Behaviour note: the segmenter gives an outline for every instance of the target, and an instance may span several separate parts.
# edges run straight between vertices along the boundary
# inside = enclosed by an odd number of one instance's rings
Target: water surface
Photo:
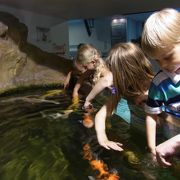
[[[135,134],[130,131],[130,127],[127,123],[123,121],[117,116],[113,116],[111,120],[107,124],[107,129],[108,137],[113,140],[122,142],[124,145],[125,152],[116,152],[112,150],[108,151],[98,145],[94,128],[88,129],[83,126],[82,122],[84,112],[81,107],[83,102],[80,102],[79,106],[71,106],[71,97],[69,92],[65,92],[61,89],[47,89],[43,89],[25,90],[25,91],[10,95],[1,96],[0,100],[0,180],[75,180],[110,179],[110,175],[114,175],[114,178],[119,179],[131,180],[138,179],[170,179],[174,180],[178,179],[177,174],[174,170],[155,167],[150,161],[145,149],[145,137],[140,134]],[[95,104],[95,109],[99,109],[100,105],[98,100]],[[104,169],[96,167],[98,161],[100,166],[102,163]],[[99,170],[105,171],[104,173]]]

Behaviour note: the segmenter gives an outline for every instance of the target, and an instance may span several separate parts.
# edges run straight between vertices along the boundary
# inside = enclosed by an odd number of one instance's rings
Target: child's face
[[[95,63],[96,62],[92,61],[84,65],[80,64],[81,63],[77,63],[75,60],[75,65],[77,69],[83,73],[88,70],[92,70],[95,69]]]
[[[157,56],[157,61],[162,69],[167,70],[167,71],[173,73],[171,72],[178,74],[180,74],[180,43],[177,44],[173,47],[175,48],[168,49],[161,53],[161,55]]]
[[[82,64],[77,63],[76,59],[74,63],[75,66],[78,70],[79,71],[82,73],[84,73],[87,69],[84,68]]]

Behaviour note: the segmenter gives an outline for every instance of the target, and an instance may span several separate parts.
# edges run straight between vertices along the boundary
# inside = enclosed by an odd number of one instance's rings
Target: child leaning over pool
[[[139,97],[144,96],[145,92],[149,89],[150,81],[152,80],[153,76],[152,68],[150,63],[143,53],[141,49],[136,45],[132,43],[121,43],[114,46],[111,50],[106,61],[110,70],[113,75],[113,85],[115,89],[115,93],[109,98],[107,103],[99,110],[95,117],[95,127],[99,144],[107,149],[112,149],[122,151],[122,144],[108,140],[105,130],[105,122],[107,117],[111,116],[113,111],[116,109],[117,105],[121,98],[126,98],[127,100],[134,101]]]
[[[71,69],[71,71],[69,71],[64,81],[64,89],[68,88],[72,89],[70,88],[74,88],[74,86],[76,83],[79,77],[81,76],[82,72],[80,70],[80,66],[79,68],[76,64],[75,66],[75,60]],[[77,46],[77,50],[78,50],[85,44],[81,43]]]
[[[73,93],[73,98],[78,97],[78,92],[82,84],[82,82],[87,81],[89,81],[93,87],[100,79],[101,79],[106,76],[111,76],[112,78],[112,75],[108,68],[107,68],[105,63],[103,59],[100,56],[100,54],[96,48],[89,44],[85,44],[78,50],[77,57],[75,63],[76,66],[79,67],[79,68],[81,72],[84,72],[78,80],[74,88]],[[110,84],[112,81],[111,79],[111,81]],[[107,86],[109,86],[108,84]]]
[[[168,116],[167,120],[164,127],[166,127],[165,134],[166,137],[169,138],[176,135],[176,134],[180,134],[180,13],[174,9],[169,8],[153,13],[146,21],[142,35],[142,47],[145,53],[150,57],[157,60],[159,64],[161,69],[155,76],[151,84],[149,91],[148,100],[144,110],[148,113],[146,119],[147,142],[150,151],[155,157],[156,153],[155,149],[156,147],[156,131],[157,115],[165,112]]]

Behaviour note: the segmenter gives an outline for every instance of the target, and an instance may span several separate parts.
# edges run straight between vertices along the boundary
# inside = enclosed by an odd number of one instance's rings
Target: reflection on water
[[[51,90],[51,91],[39,89],[40,90],[25,91],[25,93],[0,97],[0,179],[5,180],[88,180],[101,179],[105,180],[130,179],[177,179],[175,175],[175,171],[156,167],[149,161],[144,149],[145,149],[144,137],[131,135],[128,125],[116,116],[112,118],[113,120],[107,131],[110,137],[114,140],[120,141],[124,144],[125,152],[108,151],[100,147],[97,142],[94,128],[87,129],[83,125],[84,112],[81,108],[81,103],[77,107],[77,102],[72,105],[70,95],[62,90]],[[95,109],[100,108],[97,102]]]

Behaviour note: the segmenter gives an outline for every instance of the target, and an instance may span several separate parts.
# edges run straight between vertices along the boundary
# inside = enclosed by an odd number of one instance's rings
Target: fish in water
[[[140,168],[140,161],[137,155],[132,151],[125,151],[123,154],[123,158],[126,163],[129,163],[127,164],[134,168],[136,169]]]
[[[1,102],[5,103],[8,102],[15,102],[13,101],[20,102],[21,101],[33,104],[43,103],[58,104],[56,105],[61,104],[59,102],[52,100],[38,99],[40,98],[34,97],[28,96],[30,97],[19,97],[11,98],[7,100],[2,100]]]
[[[94,123],[94,121],[92,117],[89,113],[84,113],[83,120],[83,125],[88,128],[89,128],[93,127]]]
[[[88,143],[84,145],[83,148],[84,159],[88,160],[90,165],[92,169],[99,172],[97,175],[97,179],[100,180],[119,180],[120,177],[118,176],[117,172],[110,173],[108,170],[108,168],[106,164],[101,160],[95,159],[93,155],[93,153],[89,144]],[[94,180],[94,177],[90,176],[87,177],[91,180]]]
[[[66,109],[70,110],[69,109],[77,110],[79,105],[79,97],[77,96],[75,97],[73,97],[72,102],[72,104]]]
[[[47,91],[48,92],[44,95],[40,97],[44,99],[46,99],[44,98],[55,96],[55,95],[59,95],[65,92],[63,91],[65,90],[59,89],[55,89],[57,90],[53,90]]]

